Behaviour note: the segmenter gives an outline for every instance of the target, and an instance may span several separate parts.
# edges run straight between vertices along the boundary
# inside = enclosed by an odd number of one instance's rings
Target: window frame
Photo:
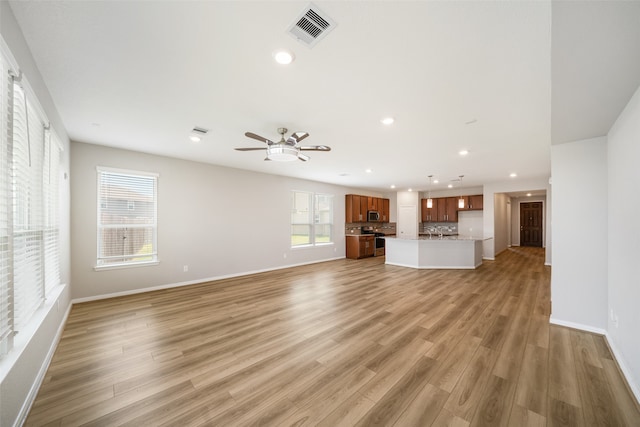
[[[97,189],[96,196],[96,253],[94,269],[96,271],[151,266],[159,264],[158,251],[158,196],[159,174],[153,172],[98,166],[96,169],[96,183]],[[103,224],[101,220],[101,214],[104,209],[108,209],[112,204],[107,201],[103,205],[102,201],[101,178],[101,174],[119,175],[121,177],[130,177],[136,179],[153,179],[153,199],[152,203],[153,219],[153,223],[137,224],[129,224],[129,227],[123,227],[126,229],[130,228],[135,229],[151,228],[152,232],[151,241],[152,249],[151,253],[143,255],[152,257],[148,260],[124,260],[120,262],[105,263],[108,257],[101,256],[101,248],[102,240],[101,235],[103,230],[121,228],[120,224]],[[127,199],[125,209],[131,212],[130,205],[131,201]],[[132,257],[136,255],[123,255],[117,258]],[[134,206],[138,205],[134,201]]]
[[[290,245],[291,249],[307,248],[312,247],[327,246],[334,245],[334,200],[335,198],[333,194],[299,190],[291,190],[290,223]],[[307,194],[309,198],[309,204],[310,210],[308,214],[309,223],[294,223],[293,219],[294,209],[294,205],[297,194]],[[305,226],[309,226],[309,243],[305,243],[296,245],[293,244],[294,230],[294,226]],[[331,202],[329,219],[330,217],[330,222],[320,222],[319,203],[319,197],[327,197]],[[329,241],[317,242],[317,233],[318,226],[329,226]]]

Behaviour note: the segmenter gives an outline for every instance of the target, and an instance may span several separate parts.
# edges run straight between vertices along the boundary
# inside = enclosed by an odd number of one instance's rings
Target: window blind
[[[13,200],[13,245],[14,267],[14,299],[16,328],[23,327],[44,300],[43,239],[44,224],[43,219],[43,177],[45,134],[44,123],[30,104],[24,91],[18,84],[14,84],[13,93],[13,185],[14,189]]]
[[[60,283],[59,246],[59,168],[61,145],[54,132],[50,131],[43,111],[25,79],[16,76],[15,68],[2,51],[0,55],[0,238],[0,357],[6,354],[13,346],[13,336],[34,320],[33,314],[44,303],[46,292]]]
[[[0,185],[0,356],[5,355],[12,345],[13,316],[12,275],[12,254],[10,242],[11,220],[10,177],[11,166],[9,144],[10,115],[9,102],[12,84],[9,74],[9,68],[3,56],[0,55]]]
[[[138,264],[157,262],[157,185],[158,175],[153,173],[123,171],[105,168],[98,168],[98,230],[97,267]]]

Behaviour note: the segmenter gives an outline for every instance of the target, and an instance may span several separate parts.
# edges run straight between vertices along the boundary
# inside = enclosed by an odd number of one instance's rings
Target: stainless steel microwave
[[[367,214],[367,221],[370,222],[376,222],[380,220],[380,213],[377,211],[368,211]]]

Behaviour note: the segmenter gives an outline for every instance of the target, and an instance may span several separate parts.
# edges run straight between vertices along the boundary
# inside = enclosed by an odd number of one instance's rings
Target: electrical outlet
[[[285,258],[287,258],[287,254],[285,253],[283,254],[283,258],[287,259]]]
[[[188,265],[184,265],[183,267],[183,271],[186,272],[188,272],[189,268],[189,267]]]
[[[616,329],[617,327],[618,329],[619,324],[619,320],[617,315],[615,315],[615,319],[614,319],[613,323]]]

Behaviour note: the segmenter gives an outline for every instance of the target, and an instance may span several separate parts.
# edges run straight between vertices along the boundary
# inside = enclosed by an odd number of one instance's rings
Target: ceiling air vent
[[[314,4],[310,3],[294,21],[292,25],[287,30],[288,33],[304,44],[311,48],[329,33],[337,24]]]
[[[203,136],[204,135],[206,135],[209,131],[210,130],[200,127],[197,126],[192,129],[192,133]]]

